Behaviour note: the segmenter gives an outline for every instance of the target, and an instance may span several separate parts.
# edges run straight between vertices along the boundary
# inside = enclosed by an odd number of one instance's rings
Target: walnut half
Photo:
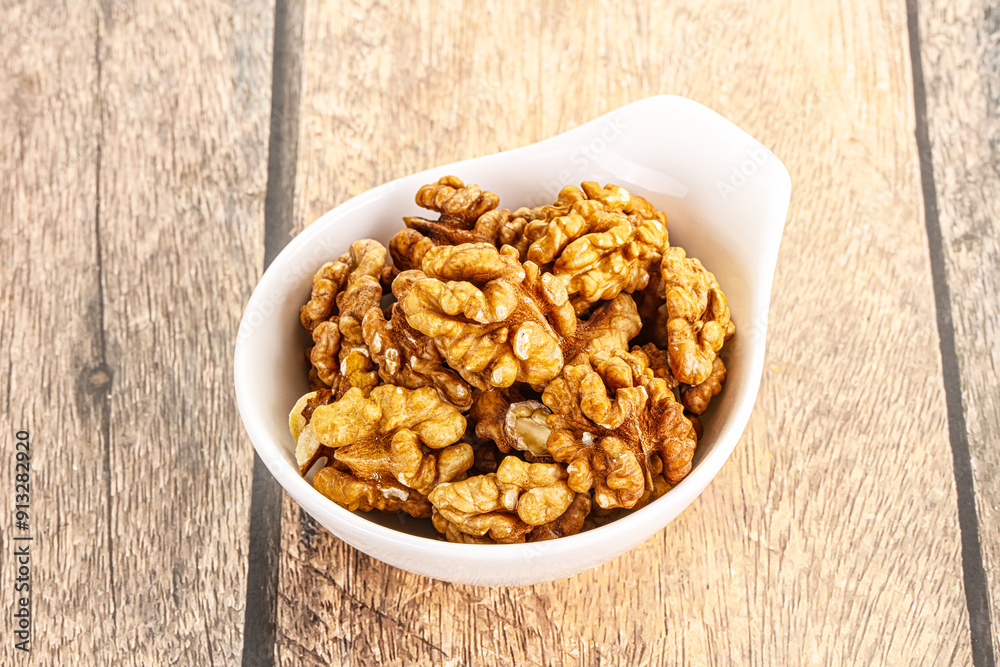
[[[441,484],[430,493],[429,498],[434,507],[435,523],[447,536],[449,523],[458,532],[475,537],[487,537],[500,542],[522,541],[533,528],[556,521],[569,509],[576,496],[566,482],[566,470],[558,464],[528,463],[514,457],[505,457],[495,473],[476,476],[457,482]]]
[[[576,318],[562,282],[550,274],[543,274],[532,263],[520,264],[513,249],[499,251],[490,244],[476,243],[431,248],[423,257],[422,272],[403,272],[396,280],[405,280],[409,286],[400,296],[399,304],[410,326],[432,339],[447,363],[476,388],[507,387],[518,381],[538,386],[556,376],[564,363],[560,345],[562,337],[575,332]]]
[[[440,399],[435,390],[429,387],[413,390],[382,384],[365,397],[360,389],[352,388],[338,401],[316,405],[318,393],[308,394],[299,401],[290,417],[290,429],[297,442],[296,457],[300,472],[304,474],[321,458],[328,458],[328,469],[318,471],[313,485],[327,496],[349,509],[404,510],[419,516],[429,516],[430,506],[420,500],[439,484],[461,477],[473,465],[473,450],[469,444],[458,442],[466,430],[466,420],[457,409]]]
[[[621,352],[594,362],[582,355],[565,367],[559,377],[549,384],[541,399],[554,412],[546,421],[553,431],[547,442],[548,451],[554,460],[568,465],[570,488],[580,493],[594,488],[596,502],[601,508],[633,507],[654,484],[650,459],[654,454],[662,461],[664,478],[672,484],[679,482],[689,472],[696,441],[693,428],[666,382],[654,376],[642,356]]]
[[[726,297],[712,273],[706,270],[699,260],[687,257],[683,248],[671,247],[664,252],[661,267],[661,274],[665,303],[660,309],[666,312],[666,328],[654,342],[668,349],[672,374],[682,383],[696,385],[706,381],[712,371],[713,363],[724,342],[734,335],[735,328],[731,320]]]

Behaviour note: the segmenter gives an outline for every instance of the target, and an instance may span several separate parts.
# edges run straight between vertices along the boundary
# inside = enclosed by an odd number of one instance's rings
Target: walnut
[[[667,247],[668,239],[665,216],[655,210],[643,199],[618,186],[610,185],[601,188],[591,181],[582,184],[588,199],[574,201],[566,213],[553,218],[546,225],[544,235],[528,247],[527,259],[541,266],[552,266],[552,272],[566,282],[569,294],[580,296],[576,309],[583,310],[587,303],[613,298],[623,291],[629,293],[645,288],[650,279],[649,268],[660,261],[663,248]]]
[[[535,220],[533,209],[521,208],[509,214],[507,220],[503,223],[498,231],[496,242],[499,246],[508,245],[516,249],[520,261],[526,260],[527,248],[544,233],[545,225],[533,228],[537,233],[529,235],[528,230],[529,223]]]
[[[398,303],[391,307],[391,317],[387,321],[381,309],[371,309],[364,318],[363,327],[364,338],[372,358],[378,366],[378,372],[384,383],[415,389],[426,386],[434,387],[441,398],[462,410],[466,410],[472,405],[472,390],[459,374],[446,366],[442,357],[432,340],[409,326]]]
[[[416,230],[407,228],[395,234],[390,240],[389,249],[395,268],[401,271],[411,270],[420,268],[423,256],[429,249],[435,246],[434,242]]]
[[[665,346],[662,339],[655,342],[668,349],[672,374],[683,384],[697,385],[707,380],[712,370],[713,363],[724,342],[733,335],[735,328],[731,320],[726,298],[713,274],[706,270],[698,259],[687,258],[682,248],[670,247],[664,252],[661,268],[665,299],[664,311],[667,317]]]
[[[619,210],[635,223],[640,220],[656,220],[666,227],[667,223],[666,215],[657,209],[646,199],[619,186],[610,184],[600,187],[596,182],[588,181],[581,184],[587,198],[593,200],[599,201],[610,210]]]
[[[494,193],[482,190],[476,185],[465,185],[462,180],[454,176],[447,176],[434,183],[421,187],[416,196],[416,203],[422,207],[440,213],[438,221],[417,217],[403,217],[407,228],[397,233],[390,241],[389,247],[396,267],[401,271],[420,268],[422,256],[428,249],[437,245],[455,245],[464,243],[483,242],[494,244],[502,228],[507,225],[509,210],[496,210],[499,200]]]
[[[330,387],[339,384],[339,356],[341,335],[338,322],[325,321],[318,324],[312,331],[314,346],[310,348],[309,357],[311,368],[315,370],[317,377],[324,387]]]
[[[468,230],[473,228],[480,217],[498,206],[499,198],[494,193],[482,190],[476,185],[465,185],[463,181],[455,176],[445,176],[436,183],[422,186],[418,191],[415,199],[417,204],[423,208],[441,213],[438,223],[455,228]]]
[[[501,229],[507,225],[510,213],[507,209],[487,211],[479,217],[471,229],[467,229],[459,226],[464,221],[442,216],[439,221],[430,221],[422,218],[406,217],[404,221],[408,228],[418,232],[427,238],[435,245],[456,245],[464,243],[484,242],[495,244]]]
[[[526,400],[517,392],[511,392],[495,389],[483,392],[477,392],[469,416],[476,421],[476,433],[481,437],[491,439],[502,452],[507,453],[515,450],[525,452],[533,461],[543,459],[550,461],[546,444],[547,439],[551,431],[545,422],[551,411],[543,404],[534,400]]]
[[[707,410],[709,403],[713,397],[719,394],[726,379],[726,368],[721,358],[716,357],[713,362],[712,369],[707,379],[698,385],[686,386],[681,389],[681,401],[687,410],[696,415],[701,415]]]
[[[382,509],[391,504],[398,509],[425,507],[413,497],[413,493],[425,496],[438,484],[460,478],[473,464],[473,448],[466,443],[457,443],[466,430],[466,421],[459,411],[441,400],[431,387],[412,390],[381,384],[366,398],[359,388],[351,388],[340,400],[314,405],[322,396],[305,395],[297,404],[290,417],[290,429],[297,443],[296,457],[300,472],[304,474],[321,458],[326,457],[339,473],[324,472],[325,495],[352,509],[368,507]]]
[[[511,530],[511,537],[495,539],[486,534],[479,536],[473,535],[463,532],[460,526],[448,520],[439,512],[434,510],[431,517],[433,526],[448,542],[470,544],[524,543],[525,539],[525,533]],[[497,516],[494,520],[494,530],[498,535],[506,531],[499,527],[504,520]],[[508,518],[509,523],[516,524],[516,520]]]
[[[610,523],[645,506],[666,494],[672,487],[663,476],[661,463],[658,456],[650,456],[650,466],[651,482],[642,495],[631,508],[609,508],[593,507],[591,512],[585,518],[581,530],[590,530]]]
[[[534,263],[520,264],[511,248],[498,250],[488,243],[433,247],[424,255],[421,273],[414,280],[405,271],[396,280],[413,281],[401,296],[399,303],[410,326],[432,339],[448,364],[473,386],[484,390],[490,387],[507,387],[517,381],[539,386],[558,374],[563,364],[560,341],[575,332],[577,321],[562,282],[550,274],[542,274]]]
[[[310,351],[310,360],[317,379],[324,385],[332,388],[339,398],[352,386],[368,391],[379,383],[362,335],[361,321],[369,309],[379,307],[382,296],[382,289],[379,278],[385,267],[386,249],[376,241],[362,240],[352,244],[350,251],[335,262],[325,264],[314,276],[312,295],[309,302],[300,309],[300,322],[312,334],[314,345]]]
[[[564,340],[562,346],[564,359],[574,359],[579,353],[585,352],[592,358],[604,354],[611,354],[617,351],[627,351],[630,340],[638,334],[642,325],[634,300],[627,294],[620,295],[596,308],[587,320],[580,321],[573,335]]]
[[[528,535],[527,541],[532,542],[554,539],[579,533],[583,529],[585,521],[591,510],[592,504],[589,493],[578,493],[569,507],[563,514],[553,521],[534,528]]]
[[[372,511],[377,510],[387,512],[403,511],[414,517],[425,518],[431,515],[432,507],[425,496],[392,480],[367,480],[361,479],[349,472],[333,466],[326,466],[315,473],[312,484],[321,494],[350,511]]]
[[[528,249],[531,244],[545,236],[549,223],[553,218],[567,214],[575,203],[586,199],[585,194],[573,185],[563,187],[554,203],[533,208],[520,208],[511,213],[501,226],[497,238],[497,245],[510,245],[515,248],[521,261],[526,261]]]
[[[315,274],[313,278],[311,295],[309,300],[300,310],[300,322],[307,332],[311,333],[317,325],[328,320],[334,313],[336,306],[336,296],[343,290],[350,272],[350,255],[344,254],[335,262],[329,262],[323,265]]]
[[[428,496],[439,519],[434,523],[443,526],[442,519],[453,525],[459,532],[476,537],[487,536],[496,541],[516,541],[523,538],[534,527],[555,521],[569,509],[577,495],[567,485],[565,468],[556,464],[528,463],[509,455],[500,464],[496,473],[471,477],[462,481],[439,484]]]
[[[639,357],[650,369],[656,377],[665,381],[670,389],[674,389],[678,387],[679,383],[673,375],[670,369],[668,352],[659,348],[654,343],[648,343],[641,346],[632,346],[631,353],[635,356]]]
[[[676,483],[689,472],[695,445],[694,431],[666,382],[654,376],[642,357],[625,352],[619,352],[592,363],[586,355],[581,355],[563,369],[562,373],[546,387],[541,400],[554,412],[546,421],[552,432],[547,441],[547,448],[554,460],[568,465],[570,487],[577,493],[595,489],[595,499],[600,508],[633,507],[653,483],[649,460],[654,453],[663,461],[667,482]]]
[[[324,264],[314,275],[310,300],[300,310],[300,320],[303,327],[310,333],[321,322],[328,320],[337,313],[338,304],[337,299],[351,281],[355,281],[362,276],[371,276],[377,278],[385,265],[386,249],[376,241],[365,239],[353,243],[349,251],[335,261]],[[355,291],[368,286],[360,285]]]

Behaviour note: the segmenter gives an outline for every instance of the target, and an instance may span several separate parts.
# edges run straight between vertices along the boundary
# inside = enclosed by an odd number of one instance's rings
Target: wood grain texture
[[[733,458],[702,497],[663,533],[603,567],[564,581],[518,589],[486,589],[441,583],[390,568],[349,548],[316,526],[288,501],[285,506],[277,657],[280,664],[703,664],[849,663],[965,664],[970,658],[955,497],[925,232],[920,201],[905,5],[898,2],[658,2],[640,9],[595,2],[485,2],[474,12],[460,3],[416,3],[405,16],[379,2],[312,2],[307,3],[295,212],[300,227],[352,195],[411,171],[537,141],[647,94],[674,93],[692,97],[723,113],[774,150],[792,172],[793,198],[775,284],[768,364],[754,416]]]
[[[102,18],[101,240],[107,360],[115,376],[110,401],[111,528],[117,605],[112,620],[115,654],[138,664],[233,664],[241,655],[252,451],[239,423],[232,391],[232,350],[239,316],[259,273],[262,260],[273,11],[268,2],[220,3],[161,2],[135,5],[115,3]]]
[[[1000,348],[996,344],[1000,337],[1000,173],[1000,19],[995,4],[971,0],[949,3],[925,0],[919,3],[924,73],[927,87],[927,107],[939,216],[961,376],[962,396],[973,465],[982,552],[989,585],[994,655],[1000,656],[1000,435]]]
[[[0,403],[0,435],[2,439],[0,521],[3,549],[0,558],[0,592],[5,618],[0,664],[23,664],[26,655],[14,650],[10,616],[14,609],[15,544],[15,535],[31,535],[31,578],[34,627],[31,656],[36,664],[57,664],[58,656],[88,654],[99,658],[110,654],[112,599],[108,522],[106,444],[100,435],[108,413],[106,376],[102,374],[101,302],[95,224],[99,128],[97,45],[98,27],[96,11],[78,2],[58,6],[40,0],[4,8],[0,44],[0,220]],[[14,530],[14,467],[15,433],[22,428],[31,431],[32,446],[29,531]]]

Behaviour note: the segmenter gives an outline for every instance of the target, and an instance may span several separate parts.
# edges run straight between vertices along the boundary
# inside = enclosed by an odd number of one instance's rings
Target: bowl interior
[[[588,533],[554,541],[605,540],[618,534],[622,551],[662,528],[701,492],[728,457],[747,422],[760,381],[771,281],[790,190],[787,171],[771,153],[735,126],[708,109],[683,98],[661,97],[639,101],[555,138],[520,149],[432,169],[376,188],[330,211],[291,242],[263,276],[246,309],[238,336],[235,365],[237,397],[244,423],[261,458],[286,489],[322,523],[352,544],[403,567],[453,581],[469,579],[453,569],[416,565],[387,554],[392,548],[440,548],[429,522],[376,513],[352,515],[321,496],[298,475],[287,420],[289,410],[308,389],[303,351],[308,341],[298,322],[298,310],[309,298],[312,275],[318,267],[343,253],[358,238],[373,238],[384,243],[402,227],[401,217],[422,214],[413,199],[418,187],[449,173],[498,193],[503,208],[552,202],[563,185],[589,180],[620,185],[643,196],[667,214],[670,239],[714,272],[727,295],[737,333],[723,351],[728,370],[727,385],[703,419],[705,430],[691,475],[664,497],[628,517]],[[527,545],[447,545],[455,554],[516,549]],[[597,562],[566,562],[575,572]],[[551,543],[540,543],[531,553],[552,551]],[[554,570],[537,579],[553,578]]]

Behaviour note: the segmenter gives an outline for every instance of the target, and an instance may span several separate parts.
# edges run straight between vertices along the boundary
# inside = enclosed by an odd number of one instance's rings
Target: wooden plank
[[[999,18],[994,5],[976,0],[947,3],[931,0],[919,2],[919,24],[933,170],[947,282],[950,292],[950,314],[954,327],[967,439],[971,453],[981,547],[988,585],[994,656],[1000,656],[1000,438],[1000,398],[998,374],[1000,367],[998,296],[1000,292],[1000,176],[997,172],[1000,142],[1000,54],[998,47]]]
[[[593,3],[483,3],[475,13],[453,3],[419,3],[403,16],[375,2],[307,3],[296,199],[296,219],[303,226],[346,197],[413,170],[536,141],[645,95],[668,92],[692,96],[735,120],[780,155],[793,175],[793,201],[776,280],[768,365],[756,411],[735,456],[700,500],[660,535],[613,563],[565,581],[520,589],[494,590],[444,584],[394,570],[348,548],[285,504],[277,659],[283,664],[430,664],[498,661],[512,664],[837,663],[967,663],[971,656],[932,290],[920,198],[905,6],[847,0],[809,5],[716,0],[654,3],[650,8]]]
[[[101,91],[103,123],[100,236],[108,364],[115,374],[110,406],[113,561],[116,613],[110,620],[117,659],[138,664],[232,664],[241,658],[247,552],[247,532],[253,452],[238,420],[232,388],[232,348],[241,311],[259,274],[263,252],[263,213],[266,179],[273,10],[268,2],[188,3],[179,1],[136,4],[113,3],[102,20]]]
[[[0,587],[6,621],[0,664],[24,664],[28,655],[14,649],[14,614],[17,599],[31,597],[32,625],[29,656],[39,663],[58,664],[60,656],[89,655],[98,661],[110,655],[113,610],[105,455],[108,447],[101,434],[107,423],[107,386],[102,369],[101,301],[96,232],[99,115],[96,92],[99,74],[95,56],[98,43],[97,13],[83,3],[27,2],[4,8],[0,45],[0,228],[0,400],[0,433],[4,443],[0,466],[2,484]],[[15,525],[15,436],[21,428],[31,433],[28,529]],[[29,547],[29,591],[15,591],[15,548]],[[32,541],[14,541],[29,535]]]

